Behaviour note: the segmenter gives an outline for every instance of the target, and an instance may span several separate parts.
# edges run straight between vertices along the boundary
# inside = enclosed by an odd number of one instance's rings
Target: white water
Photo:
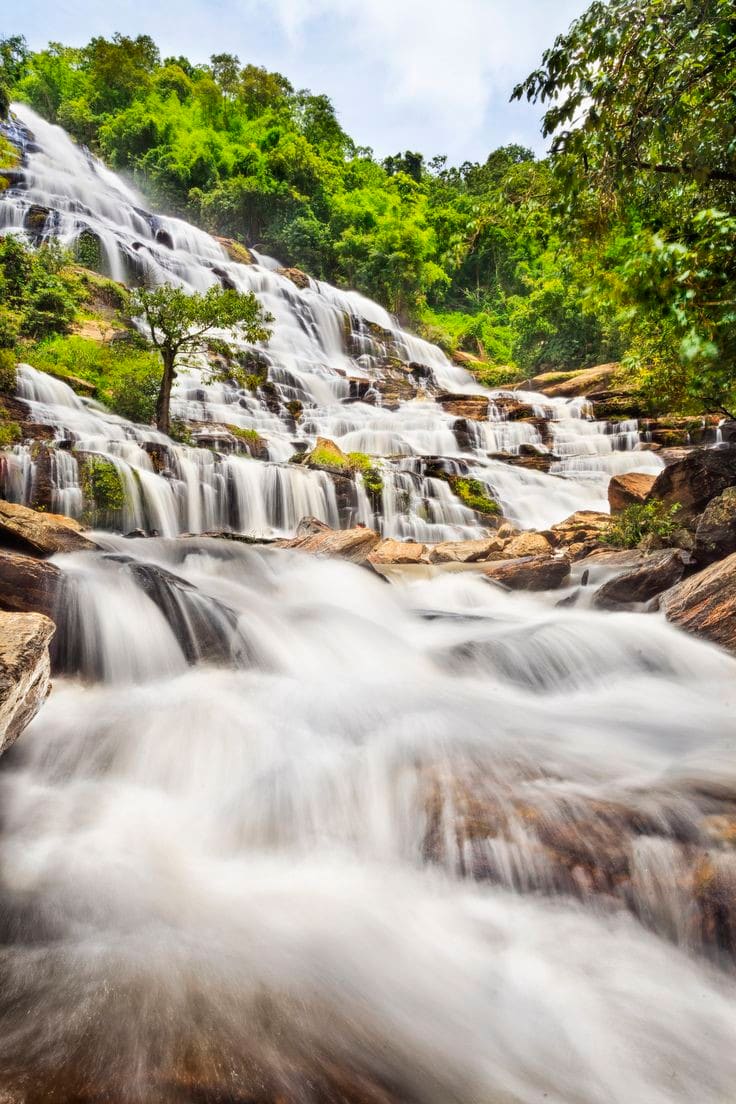
[[[107,540],[112,551],[158,563],[198,588],[195,598],[230,649],[229,665],[188,667],[178,642],[196,604],[190,596],[171,622],[135,583],[129,563],[80,555],[56,558],[70,581],[60,633],[79,663],[103,670],[96,686],[61,678],[47,706],[5,762],[0,782],[4,829],[0,844],[6,947],[1,957],[0,1068],[39,1086],[80,1082],[149,1101],[178,1079],[219,1086],[228,1099],[249,1098],[256,1081],[264,1098],[303,1099],[305,1076],[317,1084],[338,1066],[350,1084],[382,1085],[391,1099],[628,1104],[726,1104],[736,1072],[733,982],[700,958],[686,871],[673,832],[697,834],[703,813],[697,791],[717,778],[723,791],[736,783],[733,738],[736,662],[651,617],[556,610],[547,600],[510,596],[467,574],[389,586],[359,568],[223,543]],[[554,872],[523,817],[501,835],[457,850],[451,795],[470,778],[510,809],[517,799],[561,818],[585,800],[617,802],[661,819],[661,828],[629,839],[637,921],[610,896],[555,894]],[[447,798],[446,849],[428,863],[425,856],[429,804],[438,784]],[[482,862],[496,870],[491,884],[465,881],[462,870]],[[715,851],[712,859],[727,877],[736,874],[732,853]]]
[[[61,384],[22,373],[20,395],[37,399],[32,413],[55,427],[57,439],[71,438],[76,448],[113,458],[129,491],[128,507],[115,528],[155,530],[168,535],[218,528],[267,535],[292,532],[302,515],[311,513],[332,524],[373,523],[388,534],[438,540],[483,534],[483,522],[417,472],[411,480],[395,457],[447,456],[460,458],[500,501],[507,515],[520,526],[547,527],[577,508],[606,509],[606,486],[611,473],[634,470],[657,471],[663,465],[653,452],[635,451],[640,441],[635,422],[616,435],[607,424],[590,421],[580,401],[550,400],[539,394],[519,393],[549,423],[555,460],[551,475],[530,472],[487,458],[488,453],[518,454],[521,444],[543,444],[535,425],[505,421],[492,393],[488,421],[468,425],[472,447],[460,448],[454,428],[457,419],[432,400],[437,390],[478,394],[484,391],[464,370],[450,364],[439,349],[398,328],[386,311],[361,295],[314,281],[302,292],[279,273],[277,263],[256,254],[257,265],[235,264],[212,237],[179,220],[146,213],[143,199],[97,161],[24,105],[15,105],[19,126],[10,135],[24,145],[23,187],[10,187],[0,198],[0,232],[22,233],[31,207],[51,211],[37,237],[56,237],[71,248],[85,232],[97,235],[108,272],[118,279],[138,277],[203,289],[223,278],[241,290],[254,291],[275,319],[271,339],[263,350],[278,404],[232,386],[203,383],[201,358],[193,357],[179,374],[172,410],[178,419],[256,429],[266,441],[271,468],[233,455],[226,459],[168,442],[147,427],[133,427],[80,400]],[[375,455],[386,474],[381,516],[373,518],[358,478],[351,505],[340,517],[331,480],[322,473],[299,470],[287,463],[297,448],[311,445],[318,434],[334,439],[343,449]],[[423,366],[424,377],[413,382],[414,398],[382,406],[382,359],[388,355],[405,363]],[[14,472],[5,481],[5,493],[25,501],[16,488],[33,484],[19,471],[30,463],[18,448]],[[68,463],[54,505],[79,512],[82,496],[73,494]],[[166,447],[167,475],[158,475],[142,447],[148,443]],[[284,404],[301,401],[304,413],[295,427]]]
[[[0,765],[0,1084],[36,1100],[325,1102],[337,1100],[442,1104],[728,1104],[736,1077],[733,913],[734,851],[710,835],[712,819],[734,816],[736,661],[652,617],[556,606],[561,595],[511,596],[467,572],[388,584],[361,568],[208,539],[132,540],[101,533],[105,553],[56,557],[65,579],[57,615],[57,680],[47,705]],[[636,426],[611,428],[586,420],[584,405],[520,396],[546,414],[561,475],[541,475],[485,456],[541,442],[534,426],[492,417],[473,426],[473,449],[458,449],[451,417],[427,397],[388,407],[348,401],[351,375],[380,383],[377,325],[449,390],[478,393],[478,386],[431,347],[399,332],[379,306],[319,283],[300,293],[264,257],[253,267],[232,265],[208,236],[168,219],[147,222],[131,192],[23,107],[42,152],[27,155],[33,190],[0,200],[6,228],[21,229],[24,202],[54,202],[66,241],[79,232],[75,197],[108,247],[111,271],[138,239],[152,273],[206,287],[215,262],[241,287],[255,287],[278,320],[267,353],[275,386],[306,405],[298,431],[252,396],[202,384],[196,365],[181,377],[176,410],[195,419],[257,427],[268,440],[270,462],[175,445],[147,427],[132,427],[29,367],[20,369],[20,396],[66,447],[53,450],[55,509],[82,511],[76,453],[99,452],[118,464],[129,494],[119,530],[289,532],[304,513],[337,521],[336,490],[327,476],[285,464],[294,446],[319,434],[384,458],[383,524],[387,532],[426,539],[479,533],[480,521],[424,469],[423,457],[443,455],[491,485],[513,518],[541,526],[603,501],[609,472],[660,462],[635,450]],[[28,501],[39,463],[21,446],[4,462],[6,494]],[[725,917],[711,927],[700,885],[706,868],[722,888]],[[594,860],[559,863],[567,832]],[[157,472],[147,447],[163,449],[168,472]],[[356,488],[355,513],[371,521],[366,497]],[[154,240],[160,228],[172,235],[174,251]]]

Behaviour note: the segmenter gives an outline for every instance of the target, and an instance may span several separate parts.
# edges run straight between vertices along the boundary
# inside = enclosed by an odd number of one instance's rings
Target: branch
[[[665,174],[685,176],[695,176],[700,171],[685,164],[675,165],[656,163],[635,159],[632,163],[635,168],[648,170]],[[736,172],[718,169],[703,170],[707,180],[715,180],[736,183]]]

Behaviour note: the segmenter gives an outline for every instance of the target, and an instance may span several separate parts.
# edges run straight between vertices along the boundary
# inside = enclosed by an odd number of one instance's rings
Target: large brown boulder
[[[698,563],[704,566],[727,556],[736,551],[736,486],[728,488],[709,502],[697,525],[694,554]]]
[[[30,509],[24,506],[0,500],[0,544],[44,555],[49,555],[59,552],[68,552],[88,550],[95,550],[97,546],[86,536],[82,533],[82,526],[72,518]]]
[[[540,391],[550,397],[562,397],[569,398],[592,394],[608,387],[613,377],[620,367],[619,363],[610,363],[571,372],[550,372],[532,378],[527,385],[534,390]]]
[[[649,601],[663,591],[673,586],[683,578],[687,559],[679,549],[666,549],[661,551],[642,556],[640,562],[602,585],[594,597],[594,605],[599,608],[608,609],[618,609]]]
[[[56,627],[48,617],[37,614],[1,613],[0,618],[0,754],[14,742],[42,705],[50,690],[50,668],[49,643]]]
[[[612,513],[617,513],[634,504],[642,504],[651,490],[657,476],[650,474],[633,472],[615,476],[610,480],[608,488],[608,500]]]
[[[492,558],[500,554],[504,547],[504,542],[495,537],[486,539],[442,542],[429,546],[429,562],[434,563],[472,563]]]
[[[424,563],[428,562],[428,554],[426,545],[415,542],[406,542],[390,539],[384,539],[373,548],[368,557],[369,562],[376,566],[398,564],[404,565]]]
[[[58,568],[50,562],[8,551],[0,550],[0,609],[18,613],[39,612],[53,618],[62,575]]]
[[[540,556],[527,556],[516,559],[495,561],[482,568],[482,574],[491,581],[512,590],[541,591],[555,589],[563,584],[570,574],[570,561],[565,557],[554,558],[546,555]]]
[[[375,531],[360,526],[345,530],[334,530],[317,519],[307,518],[300,522],[295,538],[274,542],[275,547],[295,549],[319,556],[344,559],[357,564],[365,563],[371,550],[378,544],[380,537]]]
[[[701,513],[712,499],[720,494],[728,487],[736,485],[736,446],[722,449],[695,449],[682,459],[666,467],[658,476],[650,491],[649,498],[661,500],[669,505],[681,504],[680,520],[687,521]]]
[[[306,273],[299,269],[294,267],[279,269],[279,275],[289,279],[295,286],[301,290],[308,288],[311,282],[309,277]]]
[[[549,540],[541,533],[530,531],[524,531],[513,537],[505,546],[503,550],[503,557],[509,559],[515,559],[528,556],[539,556],[552,555],[553,547]]]
[[[700,572],[679,583],[661,596],[660,605],[668,619],[687,631],[703,637],[731,651],[736,654],[736,552],[723,560],[718,561]]]
[[[602,538],[611,523],[610,515],[601,512],[581,510],[553,526],[549,532],[550,540],[557,545],[566,547],[571,558],[577,560],[588,555],[602,545]]]

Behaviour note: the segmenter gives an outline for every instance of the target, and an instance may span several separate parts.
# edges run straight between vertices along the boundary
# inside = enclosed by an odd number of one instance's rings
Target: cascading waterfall
[[[342,449],[375,455],[386,472],[381,514],[369,518],[387,535],[439,540],[482,530],[482,518],[466,518],[457,500],[435,481],[410,493],[399,458],[432,456],[463,457],[516,524],[543,527],[565,518],[572,500],[581,508],[606,509],[606,484],[611,473],[634,470],[657,471],[662,463],[653,452],[640,451],[637,425],[615,426],[593,421],[582,401],[552,400],[530,392],[514,394],[551,428],[549,449],[535,424],[507,420],[503,405],[509,394],[485,392],[467,372],[449,363],[438,348],[398,328],[386,310],[355,292],[343,291],[314,279],[302,290],[280,273],[278,263],[254,253],[252,265],[235,263],[217,240],[179,220],[148,213],[140,196],[63,133],[22,105],[15,105],[15,120],[6,131],[22,152],[22,163],[0,198],[0,232],[24,233],[36,242],[53,237],[73,249],[86,238],[99,242],[102,266],[116,279],[172,281],[199,291],[219,281],[255,294],[276,319],[266,348],[248,350],[267,364],[269,396],[207,381],[206,361],[194,355],[179,373],[172,404],[173,417],[192,424],[194,446],[210,425],[257,431],[263,439],[269,460],[256,463],[241,456],[197,456],[204,450],[171,443],[148,427],[132,426],[73,394],[66,385],[26,368],[19,375],[19,396],[28,403],[32,418],[53,426],[57,441],[71,440],[73,451],[96,453],[113,460],[124,483],[127,504],[113,526],[167,534],[229,529],[265,536],[292,532],[305,510],[331,524],[349,525],[366,517],[364,495],[358,485],[341,511],[329,474],[296,468],[289,460],[320,436],[332,438]],[[458,419],[433,400],[438,391],[489,396],[488,419],[466,422],[458,435]],[[79,515],[83,499],[68,457],[52,466],[53,507]],[[20,502],[30,502],[35,478],[22,474],[35,461],[18,450],[3,481],[2,492]],[[494,454],[516,455],[523,445],[553,452],[551,475],[503,467]],[[396,377],[396,396],[385,392],[388,365]],[[166,460],[156,471],[149,456],[157,447]],[[296,422],[287,405],[301,403],[302,414]]]
[[[734,779],[732,700],[736,661],[655,619],[555,607],[557,597],[509,595],[468,574],[387,585],[358,567],[209,539],[129,540],[108,536],[105,551],[55,557],[65,581],[56,652],[64,677],[24,737],[3,759],[1,856],[3,946],[0,962],[0,1067],[5,1085],[30,1087],[32,1099],[168,1100],[173,1099],[470,1101],[725,1104],[734,1081],[736,1013],[727,947],[699,917],[697,853],[705,824]],[[561,866],[559,852],[577,832],[600,864],[598,892],[584,866]],[[709,874],[727,883],[736,876],[732,850],[709,851]]]
[[[223,277],[257,293],[276,319],[267,357],[271,397],[206,382],[203,361],[194,357],[178,378],[174,410],[209,447],[181,444],[119,418],[27,365],[18,369],[18,397],[46,437],[1,454],[2,492],[27,503],[47,488],[51,508],[84,517],[88,466],[101,456],[121,479],[125,503],[95,536],[100,551],[58,555],[54,689],[43,709],[0,763],[0,1090],[27,1104],[44,1102],[363,1104],[727,1104],[736,1078],[734,992],[736,767],[732,737],[736,659],[677,631],[657,615],[610,614],[565,601],[583,586],[577,566],[566,593],[512,595],[471,572],[391,576],[391,585],[362,567],[196,533],[290,533],[305,514],[339,525],[359,521],[400,537],[434,540],[482,536],[484,520],[458,500],[442,475],[469,476],[489,486],[513,521],[541,528],[581,508],[602,508],[611,472],[660,469],[656,454],[640,450],[637,424],[594,422],[587,405],[529,393],[485,392],[437,349],[401,331],[376,303],[316,281],[299,291],[268,257],[235,265],[215,240],[177,220],[147,214],[140,198],[60,132],[20,106],[15,138],[24,148],[23,168],[0,198],[0,226],[27,233],[30,208],[46,208],[41,231],[73,244],[83,232],[97,235],[110,274],[173,280],[200,289]],[[383,493],[289,462],[321,435],[374,458],[383,478]],[[247,458],[227,443],[226,426],[258,430],[268,459]],[[459,418],[440,393],[487,398],[487,419]],[[551,458],[551,474],[504,462],[526,450]],[[509,418],[510,400],[532,408],[531,420]],[[298,422],[284,403],[302,403]]]

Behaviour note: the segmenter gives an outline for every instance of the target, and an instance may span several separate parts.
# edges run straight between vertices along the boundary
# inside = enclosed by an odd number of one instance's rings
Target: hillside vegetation
[[[19,37],[0,42],[4,103],[20,98],[94,149],[115,168],[128,170],[154,203],[340,285],[357,287],[471,366],[491,386],[547,370],[567,370],[621,358],[632,383],[652,410],[733,410],[736,316],[736,97],[736,20],[729,0],[613,0],[594,4],[546,53],[540,68],[513,92],[543,104],[552,153],[544,162],[515,144],[491,151],[485,162],[450,166],[442,155],[428,161],[410,150],[380,162],[345,132],[328,97],[294,88],[287,78],[221,53],[205,63],[163,56],[148,36],[95,38],[81,50],[56,43],[34,54]]]

